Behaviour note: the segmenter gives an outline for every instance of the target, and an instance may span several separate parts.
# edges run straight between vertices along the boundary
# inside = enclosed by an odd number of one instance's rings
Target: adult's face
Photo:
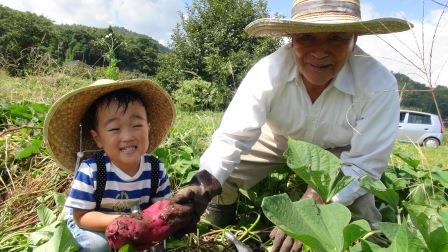
[[[356,36],[352,33],[305,33],[301,34],[298,34],[292,37],[292,43],[295,55],[299,68],[299,72],[306,86],[315,86],[326,87],[335,76],[339,73],[349,56],[354,47],[356,40]]]

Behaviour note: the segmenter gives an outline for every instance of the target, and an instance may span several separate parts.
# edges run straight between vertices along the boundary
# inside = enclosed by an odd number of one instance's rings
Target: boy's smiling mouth
[[[130,145],[128,146],[120,147],[120,152],[127,153],[132,153],[137,149],[137,145]]]

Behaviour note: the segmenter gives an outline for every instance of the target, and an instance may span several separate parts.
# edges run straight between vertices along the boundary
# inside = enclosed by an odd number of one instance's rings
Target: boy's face
[[[91,130],[91,134],[96,143],[99,148],[103,148],[113,163],[125,172],[129,173],[133,173],[138,170],[141,156],[146,152],[149,146],[149,125],[146,112],[144,106],[137,102],[130,102],[125,113],[123,107],[119,107],[117,101],[112,101],[109,106],[103,105],[97,108],[97,130]]]

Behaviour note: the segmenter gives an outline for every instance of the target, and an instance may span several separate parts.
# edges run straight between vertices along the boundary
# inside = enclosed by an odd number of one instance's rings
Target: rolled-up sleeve
[[[347,205],[353,204],[354,200],[367,193],[359,185],[359,178],[366,175],[371,177],[376,180],[380,179],[387,165],[393,145],[395,141],[398,127],[399,113],[400,108],[398,92],[395,87],[389,89],[370,93],[365,99],[359,103],[354,103],[353,106],[360,106],[361,116],[357,121],[355,131],[351,140],[351,151],[341,153],[341,158],[343,162],[341,169],[345,175],[353,177],[354,181],[334,196],[332,201]],[[396,81],[391,86],[396,87]]]

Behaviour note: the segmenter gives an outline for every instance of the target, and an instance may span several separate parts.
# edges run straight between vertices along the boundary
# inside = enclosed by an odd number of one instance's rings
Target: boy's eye
[[[136,124],[138,125],[133,125],[133,127],[138,127],[136,128],[141,127],[144,125],[140,124]]]
[[[118,128],[112,128],[110,129],[107,130],[111,132],[113,131],[117,131],[120,129]]]

